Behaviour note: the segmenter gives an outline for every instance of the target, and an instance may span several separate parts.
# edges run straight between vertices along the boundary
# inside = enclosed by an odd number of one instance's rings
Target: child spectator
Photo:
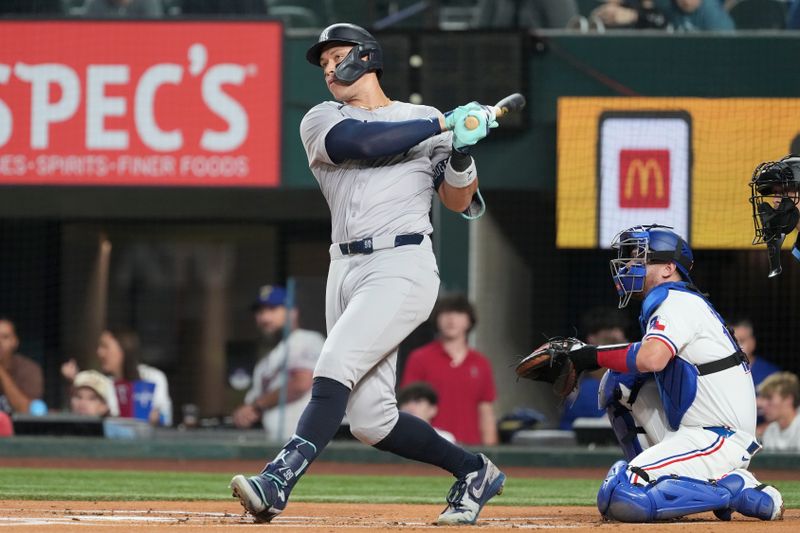
[[[70,411],[75,414],[102,417],[119,415],[113,384],[108,377],[95,370],[85,370],[77,373],[73,382],[70,397]]]
[[[433,388],[425,382],[415,382],[403,388],[398,392],[397,397],[398,409],[413,415],[427,422],[432,425],[431,422],[438,412],[438,396]],[[455,438],[453,434],[447,431],[434,427],[438,434],[451,442],[455,442]]]

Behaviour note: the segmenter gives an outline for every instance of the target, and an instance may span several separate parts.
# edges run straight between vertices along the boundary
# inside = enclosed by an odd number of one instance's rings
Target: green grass
[[[223,474],[54,469],[50,470],[9,468],[0,470],[0,499],[71,500],[225,500],[230,498],[228,483],[231,476]],[[309,475],[300,482],[292,495],[292,501],[321,502],[442,504],[452,479],[445,475],[438,477]],[[600,479],[569,479],[513,478],[508,480],[504,494],[492,502],[501,505],[593,505]],[[776,484],[783,494],[788,507],[800,507],[800,481],[781,481]]]

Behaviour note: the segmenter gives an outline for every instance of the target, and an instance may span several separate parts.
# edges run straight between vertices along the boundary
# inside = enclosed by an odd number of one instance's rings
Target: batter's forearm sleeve
[[[441,132],[438,118],[434,117],[427,119],[419,119],[397,122],[363,122],[353,119],[345,119],[336,124],[327,134],[325,140],[325,145],[329,158],[336,164],[349,159],[360,160],[402,154],[419,143]]]

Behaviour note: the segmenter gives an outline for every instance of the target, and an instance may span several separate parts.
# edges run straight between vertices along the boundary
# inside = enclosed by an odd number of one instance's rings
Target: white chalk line
[[[236,525],[251,525],[251,519],[246,515],[221,512],[203,512],[172,510],[134,510],[101,509],[97,510],[67,510],[62,516],[54,517],[0,516],[0,528],[7,526],[57,526],[61,525],[82,526],[111,526],[171,524],[185,524],[198,525],[198,519],[216,519],[221,523],[203,523],[203,527],[228,527]],[[395,520],[366,520],[354,517],[354,523],[349,524],[345,523],[329,524],[332,517],[320,516],[282,516],[272,521],[275,525],[287,528],[307,529],[330,528],[354,529],[395,528],[409,527],[427,529],[441,529],[430,522]],[[575,524],[537,524],[531,522],[560,520],[564,517],[510,517],[481,519],[480,522],[489,523],[495,527],[506,527],[510,529],[570,529],[586,526]],[[10,511],[19,512],[19,509],[0,509],[0,511]],[[342,520],[341,516],[334,520]]]

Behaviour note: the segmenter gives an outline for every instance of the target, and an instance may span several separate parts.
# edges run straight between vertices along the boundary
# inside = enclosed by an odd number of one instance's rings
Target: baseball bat
[[[505,97],[495,104],[494,109],[497,118],[501,117],[511,112],[517,112],[524,108],[526,104],[526,99],[521,93],[515,93]],[[464,124],[466,128],[472,130],[478,127],[479,121],[475,116],[468,116],[465,120]]]

